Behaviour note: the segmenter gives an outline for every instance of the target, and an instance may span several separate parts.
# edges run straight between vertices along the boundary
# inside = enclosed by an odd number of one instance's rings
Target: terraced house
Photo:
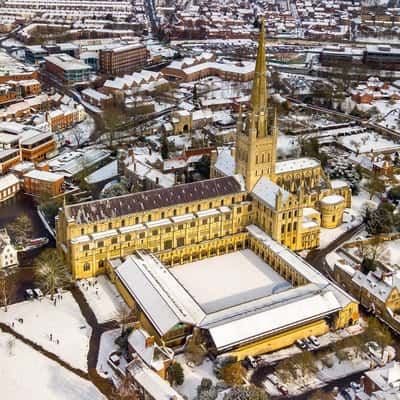
[[[306,158],[276,162],[277,118],[268,115],[264,29],[262,25],[249,111],[238,119],[236,151],[214,154],[212,167],[213,179],[73,205],[65,205],[57,217],[57,245],[77,280],[108,272],[128,303],[141,315],[144,326],[162,343],[177,344],[196,327],[203,331],[208,346],[216,353],[231,351],[242,357],[246,354],[270,351],[289,345],[297,339],[311,334],[320,335],[331,329],[337,329],[353,323],[358,319],[357,303],[322,276],[292,251],[318,247],[320,226],[332,228],[341,224],[344,207],[350,206],[351,192],[345,183],[331,183],[324,175],[318,160]],[[206,277],[200,275],[204,269],[197,264],[216,265]],[[222,281],[226,284],[227,295],[211,288]],[[206,299],[198,290],[199,286],[209,288]],[[215,262],[231,255],[239,256],[228,262]],[[190,275],[203,280],[203,285],[191,282]],[[234,278],[236,274],[244,280],[239,286]],[[183,276],[174,275],[181,267]]]

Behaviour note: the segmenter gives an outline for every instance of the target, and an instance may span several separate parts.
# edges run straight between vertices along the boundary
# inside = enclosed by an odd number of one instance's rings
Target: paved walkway
[[[115,321],[111,321],[101,324],[99,324],[94,313],[90,307],[81,291],[75,285],[71,291],[72,294],[76,302],[77,302],[84,317],[92,329],[92,333],[89,344],[89,348],[87,360],[88,366],[88,372],[90,379],[93,383],[102,393],[108,397],[111,395],[113,387],[112,382],[108,379],[106,379],[99,375],[96,368],[98,359],[101,335],[105,332],[119,327],[119,324]]]
[[[313,250],[307,255],[306,260],[308,262],[312,265],[319,271],[326,276],[326,263],[325,259],[328,254],[347,241],[356,234],[363,229],[364,225],[362,222],[361,224],[356,226],[343,234],[336,239],[326,247],[322,249]]]

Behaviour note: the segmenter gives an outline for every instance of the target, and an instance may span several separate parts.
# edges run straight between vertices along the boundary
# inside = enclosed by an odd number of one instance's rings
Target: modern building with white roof
[[[110,260],[108,271],[129,304],[133,305],[144,327],[155,336],[162,345],[175,346],[181,344],[195,327],[200,329],[211,351],[217,354],[229,352],[241,358],[248,354],[248,346],[254,346],[253,354],[275,350],[293,343],[297,339],[313,334],[318,335],[343,326],[344,316],[351,312],[354,320],[358,319],[357,303],[349,296],[312,267],[300,257],[272,239],[254,224],[247,227],[247,241],[249,248],[193,262],[168,269],[157,257],[147,251],[138,251],[122,260]],[[285,339],[276,341],[285,332]]]

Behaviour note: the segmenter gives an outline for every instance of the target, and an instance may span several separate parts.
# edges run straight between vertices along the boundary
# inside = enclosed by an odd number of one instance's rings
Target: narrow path
[[[305,260],[315,267],[319,271],[324,274],[325,259],[328,254],[348,240],[363,228],[363,222],[344,233],[332,242],[326,247],[322,249],[311,251],[307,256]]]
[[[11,335],[24,343],[48,358],[54,361],[66,369],[82,378],[86,379],[90,381],[89,374],[79,369],[73,367],[61,359],[53,353],[45,349],[41,346],[15,331],[9,326],[3,323],[0,323],[0,330]]]
[[[92,333],[89,344],[89,349],[87,358],[88,368],[88,374],[90,379],[97,388],[107,397],[111,395],[113,388],[111,380],[104,378],[98,374],[96,367],[97,365],[101,335],[105,332],[119,327],[119,325],[116,321],[112,321],[101,324],[99,324],[93,311],[90,307],[81,291],[75,285],[71,290],[72,295],[79,306],[84,317],[92,329]]]

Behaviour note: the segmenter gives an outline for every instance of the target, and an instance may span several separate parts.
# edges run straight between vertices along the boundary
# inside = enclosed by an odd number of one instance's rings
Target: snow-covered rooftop
[[[275,166],[275,171],[277,174],[294,171],[306,169],[311,168],[315,168],[320,166],[320,162],[318,160],[310,158],[299,158],[295,159],[282,161],[277,162]]]

